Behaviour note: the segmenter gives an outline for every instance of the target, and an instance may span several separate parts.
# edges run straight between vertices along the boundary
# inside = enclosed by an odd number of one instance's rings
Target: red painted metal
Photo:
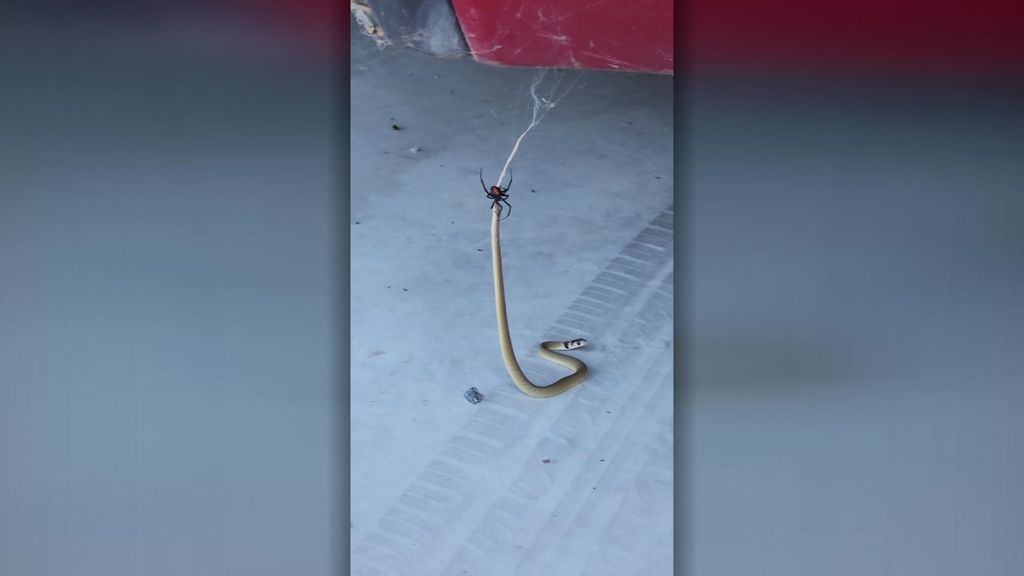
[[[605,0],[523,0],[516,2],[496,2],[489,0],[451,0],[458,20],[474,58],[481,62],[496,65],[636,71],[666,74],[673,74],[673,0],[634,0],[629,2]]]
[[[786,0],[782,2],[764,2],[760,0],[693,0],[680,4],[685,59],[681,67],[783,70],[936,72],[953,71],[1003,71],[1024,69],[1024,0]],[[451,0],[473,56],[479,61],[499,65],[628,70],[646,72],[673,73],[673,3],[669,0],[608,1],[596,0],[522,0],[515,2],[495,2],[491,0]]]

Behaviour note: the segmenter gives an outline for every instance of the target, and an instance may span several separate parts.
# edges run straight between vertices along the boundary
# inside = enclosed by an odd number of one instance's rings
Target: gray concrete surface
[[[504,370],[497,343],[489,245],[490,203],[479,185],[479,169],[493,183],[530,115],[529,84],[537,71],[486,67],[467,59],[443,60],[413,52],[376,49],[371,40],[354,35],[352,49],[352,574],[575,574],[672,573],[672,527],[672,78],[608,73],[567,73],[554,95],[562,100],[524,140],[512,166],[511,215],[501,226],[512,340],[528,375],[546,384],[565,372],[537,358],[534,347],[542,340],[586,337],[593,344],[577,353],[592,370],[586,383],[562,396],[547,400],[528,399],[515,388]],[[462,396],[473,385],[486,397],[474,406]]]

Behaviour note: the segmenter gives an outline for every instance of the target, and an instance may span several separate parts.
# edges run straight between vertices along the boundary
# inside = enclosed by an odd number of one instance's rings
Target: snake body
[[[500,207],[492,209],[491,238],[496,310],[500,347],[504,363],[509,374],[516,386],[524,393],[532,397],[545,398],[556,396],[581,383],[587,376],[587,366],[580,360],[557,352],[580,348],[586,345],[587,341],[583,339],[577,339],[565,341],[545,341],[538,347],[539,354],[547,360],[575,371],[547,386],[536,386],[525,375],[517,362],[510,338],[505,302],[499,230]]]

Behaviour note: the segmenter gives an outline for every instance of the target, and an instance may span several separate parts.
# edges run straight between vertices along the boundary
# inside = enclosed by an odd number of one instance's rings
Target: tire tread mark
[[[638,243],[629,245],[622,250],[622,255],[643,263],[649,266],[655,266],[664,253]]]
[[[459,467],[451,465],[442,461],[434,461],[428,465],[427,469],[436,471],[445,475],[459,482],[463,482],[466,478],[464,472]]]
[[[585,291],[582,296],[593,300],[614,309],[619,307],[625,299],[627,295],[620,293],[611,291],[592,283]]]
[[[433,534],[440,528],[439,519],[431,519],[415,512],[411,512],[404,507],[396,507],[388,514],[393,518],[403,523],[423,531],[429,534]]]
[[[480,462],[484,459],[483,455],[456,446],[448,445],[440,452],[440,456],[467,465],[474,465]]]
[[[561,318],[556,322],[556,326],[566,332],[579,331],[589,332],[589,326],[581,322],[568,318]]]
[[[621,255],[615,258],[612,262],[614,271],[626,274],[630,277],[635,279],[644,277],[651,266],[647,263],[638,263],[627,256]]]
[[[474,417],[469,420],[460,432],[467,434],[474,434],[483,439],[489,440],[501,447],[506,446],[511,440],[513,435],[512,431],[501,428],[487,421],[478,419]]]
[[[633,293],[640,282],[636,280],[611,271],[606,271],[601,274],[596,281],[598,284],[625,294]]]
[[[420,534],[417,534],[418,530],[402,522],[396,521],[390,513],[385,513],[385,516],[379,521],[380,526],[385,529],[390,533],[395,535],[407,541],[410,546],[417,546],[421,539]]]
[[[562,319],[569,319],[574,320],[588,327],[589,331],[593,329],[593,325],[598,319],[592,316],[573,311],[569,311],[562,314],[559,318]]]
[[[505,409],[525,417],[529,415],[529,405],[528,401],[520,396],[515,396],[499,389],[488,394],[486,398],[489,404]]]
[[[435,520],[439,522],[443,522],[445,518],[442,511],[437,509],[436,504],[430,502],[423,498],[405,492],[399,497],[398,502],[408,508],[415,510],[428,519]]]
[[[461,487],[450,477],[439,473],[434,470],[427,469],[420,473],[420,477],[427,483],[434,487],[440,487],[451,491],[456,494],[461,493]]]
[[[462,449],[481,456],[489,454],[493,451],[493,446],[471,437],[463,435],[457,435],[451,439],[449,443]]]
[[[588,315],[597,318],[599,318],[608,312],[609,308],[606,306],[594,306],[578,301],[569,305],[568,309],[576,311],[582,314]]]

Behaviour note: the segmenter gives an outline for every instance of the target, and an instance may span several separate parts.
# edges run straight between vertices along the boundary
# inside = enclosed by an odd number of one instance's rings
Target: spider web
[[[583,73],[576,73],[573,80],[560,93],[559,90],[564,78],[570,73],[564,70],[542,69],[536,73],[529,87],[529,94],[532,101],[530,122],[515,140],[513,147],[506,160],[497,180],[498,187],[504,181],[511,164],[527,134],[540,124],[541,120],[564,99],[580,79]]]

